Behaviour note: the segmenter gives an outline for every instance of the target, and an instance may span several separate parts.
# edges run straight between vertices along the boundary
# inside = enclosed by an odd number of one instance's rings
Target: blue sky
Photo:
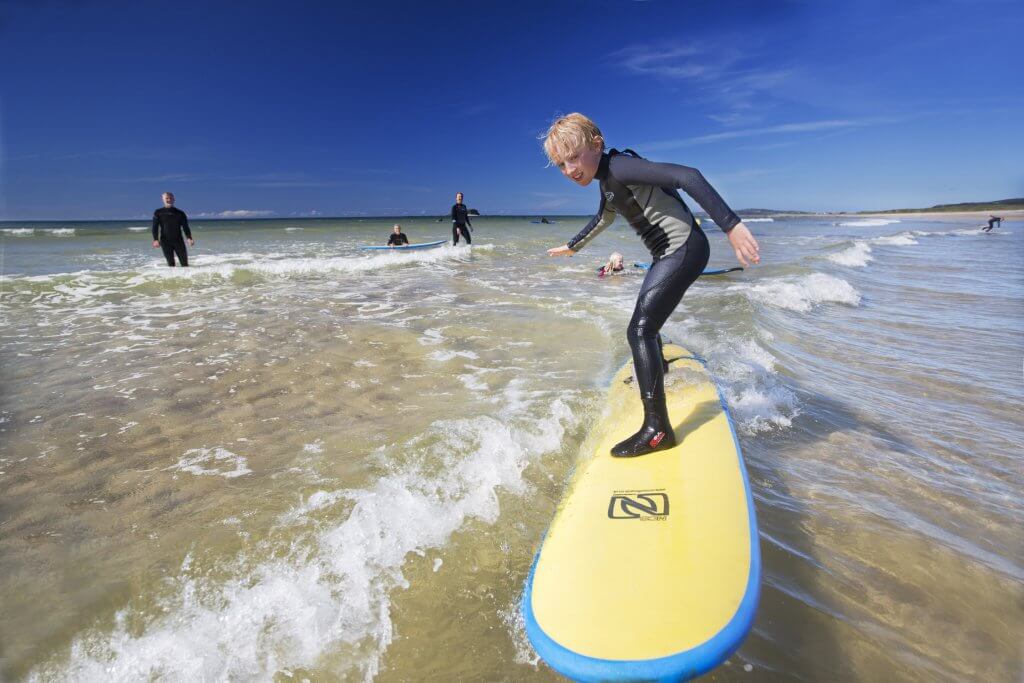
[[[592,213],[598,201],[596,188],[579,189],[547,167],[537,137],[557,113],[583,111],[598,122],[611,146],[633,148],[648,158],[697,166],[732,206],[824,210],[879,209],[1024,196],[1024,61],[1016,44],[1024,30],[1024,3],[1014,0],[847,2],[698,1],[447,2],[83,2],[24,0],[0,3],[0,219],[134,218],[149,215],[167,188],[191,215],[330,216],[446,213],[459,189],[469,205],[486,213]]]

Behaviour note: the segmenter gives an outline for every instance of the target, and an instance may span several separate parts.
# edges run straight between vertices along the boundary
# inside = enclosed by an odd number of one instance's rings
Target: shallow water
[[[542,253],[578,231],[584,218],[532,226],[527,219],[481,218],[471,247],[367,255],[355,246],[384,241],[393,220],[198,222],[191,270],[167,269],[141,223],[0,224],[0,655],[0,679],[74,680],[558,680],[528,647],[517,608],[525,576],[589,425],[599,418],[607,380],[629,356],[623,333],[642,276],[595,277],[610,251],[647,260],[636,237],[618,226],[573,259],[546,259]],[[1020,680],[1023,608],[1021,362],[1024,349],[1024,224],[1011,222],[985,236],[965,220],[798,219],[750,223],[762,244],[762,267],[698,281],[666,327],[666,336],[706,357],[735,417],[758,508],[764,566],[761,608],[751,637],[710,680]],[[445,238],[445,225],[422,219],[401,220],[413,242]],[[711,266],[733,266],[727,242],[714,232]]]

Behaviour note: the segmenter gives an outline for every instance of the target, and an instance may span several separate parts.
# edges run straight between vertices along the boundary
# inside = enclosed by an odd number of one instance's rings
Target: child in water
[[[645,276],[627,332],[644,411],[644,421],[637,433],[612,448],[613,457],[636,457],[677,445],[667,411],[664,384],[665,363],[661,349],[660,329],[709,260],[709,242],[676,189],[683,189],[706,211],[727,236],[741,265],[759,262],[759,246],[749,230],[697,170],[680,165],[647,161],[632,151],[605,150],[604,136],[594,122],[582,114],[574,113],[559,118],[550,126],[543,144],[548,158],[567,178],[583,187],[598,179],[602,198],[596,215],[567,244],[547,250],[550,256],[573,255],[612,223],[617,215],[622,215],[636,231],[652,254],[652,264]]]
[[[624,270],[623,259],[623,255],[617,252],[612,252],[607,263],[599,269],[599,278],[609,274],[621,272]]]

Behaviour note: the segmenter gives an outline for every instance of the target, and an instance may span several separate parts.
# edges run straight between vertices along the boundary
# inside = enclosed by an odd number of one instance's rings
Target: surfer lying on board
[[[610,256],[608,262],[599,269],[599,278],[609,274],[616,273],[624,271],[623,256],[617,252],[613,252]]]
[[[400,225],[396,224],[393,227],[393,231],[388,240],[387,246],[392,247],[406,245],[410,244],[409,243],[408,237],[403,233]]]
[[[638,432],[612,448],[612,455],[622,457],[637,456],[674,446],[676,442],[666,406],[664,386],[665,361],[662,355],[660,330],[691,284],[700,276],[709,259],[709,242],[676,189],[683,189],[706,211],[727,236],[741,265],[759,262],[759,246],[749,230],[698,170],[680,165],[647,161],[632,151],[605,150],[605,140],[595,123],[580,113],[573,113],[557,119],[549,128],[543,146],[548,157],[567,178],[583,187],[598,179],[602,198],[596,215],[567,244],[547,250],[550,256],[574,255],[622,214],[642,239],[652,255],[652,265],[645,276],[627,332],[644,412],[643,424]]]

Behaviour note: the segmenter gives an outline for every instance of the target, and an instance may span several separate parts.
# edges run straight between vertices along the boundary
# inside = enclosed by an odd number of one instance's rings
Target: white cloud
[[[731,139],[790,133],[802,133],[860,127],[886,122],[882,119],[848,120],[841,119],[782,124],[774,126],[736,130],[699,136],[655,142],[643,145],[643,149],[658,151],[696,145],[707,144]]]
[[[267,217],[275,215],[275,211],[265,210],[246,210],[227,210],[219,212],[206,212],[197,214],[198,217],[217,218],[252,218]]]

